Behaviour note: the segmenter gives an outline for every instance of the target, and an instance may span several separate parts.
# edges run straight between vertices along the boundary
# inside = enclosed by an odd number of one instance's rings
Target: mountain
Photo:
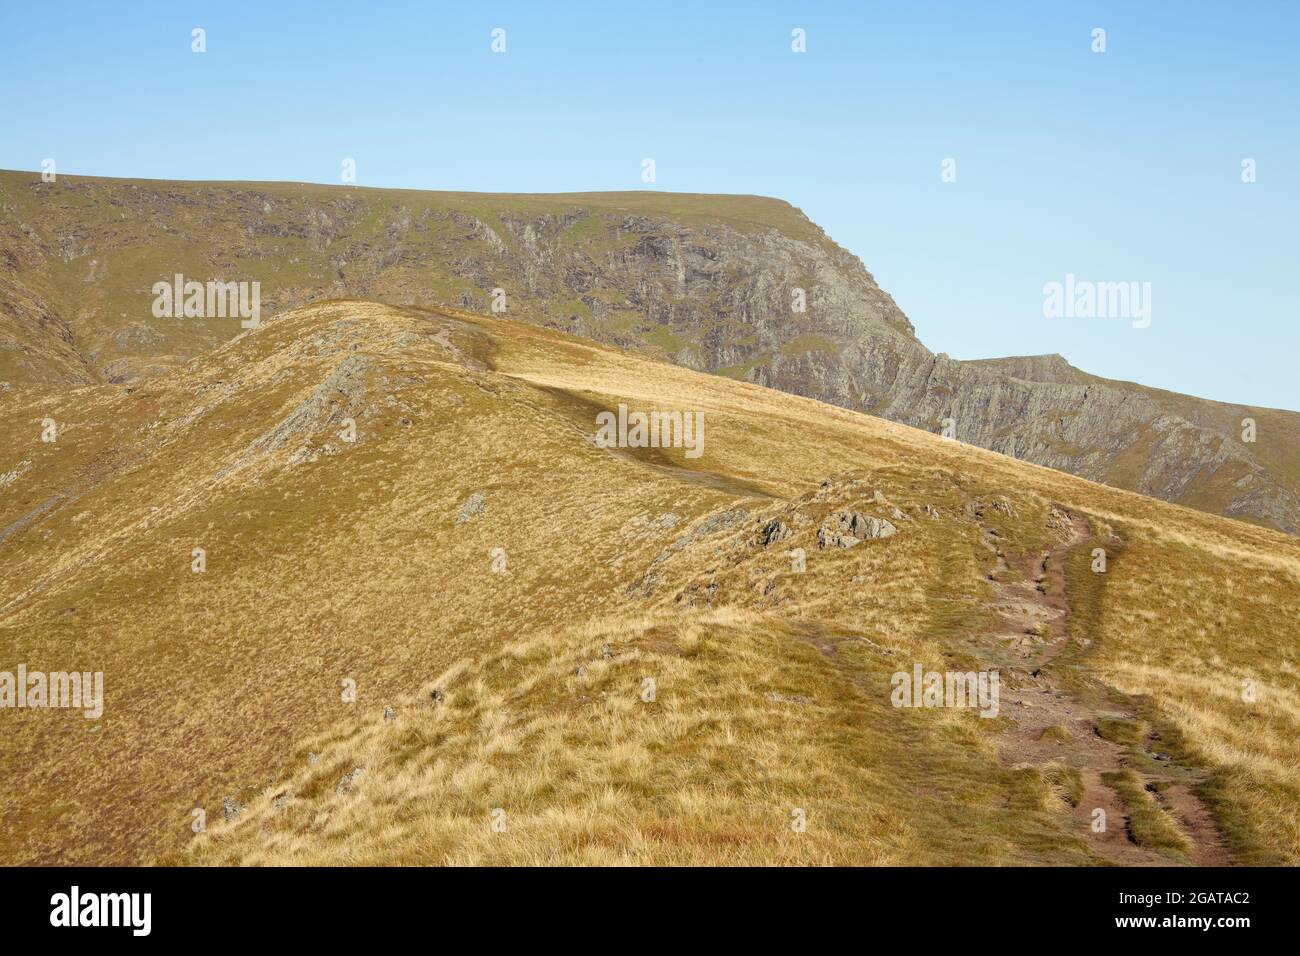
[[[547,328],[468,312],[343,300],[285,311],[173,368],[127,382],[29,384],[4,394],[0,446],[16,461],[0,477],[0,670],[102,672],[102,716],[37,707],[1,710],[0,858],[8,863],[1176,863],[1300,862],[1296,621],[1300,619],[1300,543],[1293,537],[1098,484],[862,413],[668,363]],[[605,447],[598,439],[603,418],[640,410],[704,415],[702,445]],[[915,672],[985,679],[985,696],[943,706],[897,693]],[[881,336],[909,337],[882,319]]]
[[[240,332],[239,319],[154,318],[152,284],[173,278],[259,282],[264,316],[332,297],[358,297],[401,305],[446,305],[488,313],[499,288],[507,315],[707,372],[737,378],[938,432],[951,420],[957,438],[1004,454],[1170,501],[1295,533],[1300,529],[1300,416],[1293,412],[1218,403],[1087,375],[1055,355],[964,362],[933,354],[918,340],[910,322],[861,264],[788,203],[766,198],[645,192],[538,195],[447,193],[275,183],[193,183],[64,177],[47,184],[31,173],[3,172],[0,179],[0,380],[12,386],[132,382],[176,367]],[[1255,420],[1254,441],[1246,440],[1246,418]],[[794,311],[799,289],[807,310]]]

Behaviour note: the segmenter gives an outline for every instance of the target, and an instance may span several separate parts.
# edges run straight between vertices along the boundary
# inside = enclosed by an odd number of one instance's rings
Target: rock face
[[[154,319],[150,285],[176,273],[175,253],[140,266],[138,249],[184,250],[193,280],[260,281],[263,318],[318,299],[348,297],[489,311],[494,288],[506,291],[507,316],[650,354],[694,369],[739,378],[940,433],[946,424],[959,441],[1154,496],[1296,532],[1300,529],[1300,414],[1210,402],[1087,375],[1056,355],[962,362],[925,349],[907,318],[861,263],[786,202],[758,197],[622,193],[489,197],[280,184],[218,185],[61,177],[46,185],[34,174],[0,173],[0,381],[22,385],[135,380],[172,367],[242,332],[238,319]],[[322,410],[311,400],[265,441],[291,441],[300,419],[316,419]],[[346,399],[359,408],[367,399],[360,390]],[[1254,419],[1258,433],[1248,438],[1244,419]]]

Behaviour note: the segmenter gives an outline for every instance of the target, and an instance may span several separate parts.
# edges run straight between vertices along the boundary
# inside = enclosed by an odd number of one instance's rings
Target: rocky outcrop
[[[887,538],[897,533],[897,527],[887,520],[849,510],[831,513],[816,534],[819,548],[851,548],[865,540]]]
[[[772,544],[786,540],[792,536],[793,531],[789,526],[779,519],[773,519],[763,528],[762,537],[764,547]]]

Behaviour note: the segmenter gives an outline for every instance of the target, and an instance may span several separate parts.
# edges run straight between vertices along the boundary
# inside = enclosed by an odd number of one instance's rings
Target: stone
[[[1000,497],[990,504],[991,508],[1009,517],[1017,517],[1017,512],[1013,504],[1005,497]]]
[[[865,515],[860,512],[847,510],[830,514],[818,532],[817,537],[819,547],[823,549],[833,547],[850,548],[867,539],[878,539],[888,537],[897,533],[897,527],[885,519]]]
[[[485,513],[486,509],[485,493],[481,491],[475,491],[462,504],[458,512],[456,520],[457,524],[465,523]]]
[[[364,772],[364,767],[355,767],[350,771],[342,775],[339,782],[336,786],[336,795],[343,796],[349,795],[355,792],[358,786],[358,782]]]
[[[848,549],[860,543],[859,539],[850,535],[843,534],[831,528],[824,526],[817,531],[817,540],[819,548],[824,549],[835,547]]]
[[[811,699],[804,695],[786,695],[776,691],[768,691],[763,695],[767,700],[778,703],[789,703],[802,705],[810,703]]]
[[[764,526],[762,532],[763,546],[767,546],[787,539],[793,535],[793,530],[779,519],[773,519]]]
[[[672,512],[667,512],[660,515],[651,522],[651,526],[656,529],[665,531],[670,530],[676,526],[680,521],[680,516]]]
[[[226,796],[223,800],[223,810],[224,820],[229,823],[237,819],[244,807],[235,800],[233,796]]]

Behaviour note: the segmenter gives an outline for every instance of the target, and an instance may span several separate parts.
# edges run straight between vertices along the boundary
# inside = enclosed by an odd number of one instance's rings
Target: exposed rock
[[[659,564],[665,561],[674,553],[697,543],[720,532],[728,530],[744,523],[749,518],[749,512],[742,508],[728,509],[705,516],[688,532],[675,540],[653,560],[652,564]]]
[[[856,511],[841,511],[832,515],[831,519],[838,523],[838,530],[862,539],[871,539],[889,537],[897,532],[897,528],[887,520],[862,514]]]
[[[835,547],[850,549],[860,543],[859,539],[850,535],[844,534],[830,527],[824,526],[817,531],[817,540],[819,548],[824,549]]]
[[[394,708],[390,706],[385,706],[383,713],[383,719],[386,721],[391,721],[396,719],[396,712]]]
[[[229,823],[237,819],[243,810],[244,806],[237,802],[233,796],[226,796],[223,800],[223,810],[224,820]]]
[[[652,597],[664,583],[664,576],[654,571],[647,571],[629,584],[626,593],[630,596],[638,596],[646,598]],[[663,552],[656,561],[667,557],[669,553]]]
[[[462,504],[455,519],[457,524],[468,522],[486,512],[486,503],[484,491],[475,491]]]
[[[764,526],[762,533],[764,547],[787,539],[793,535],[792,529],[779,519],[773,519]]]
[[[348,356],[287,416],[252,442],[238,460],[221,471],[219,477],[230,475],[257,461],[272,455],[292,442],[307,439],[324,431],[341,425],[345,417],[360,421],[365,408],[367,376],[375,369],[374,359],[354,354]],[[299,445],[287,464],[294,465],[306,460],[313,460],[310,445]],[[358,429],[357,442],[363,441],[362,431]]]
[[[1053,506],[1048,512],[1046,523],[1047,528],[1056,536],[1063,539],[1069,537],[1073,530],[1073,520],[1070,514]]]
[[[810,703],[812,699],[803,695],[786,695],[776,691],[767,691],[763,696],[768,700],[779,703],[790,703],[802,705]]]
[[[897,528],[887,520],[849,510],[844,510],[829,515],[817,534],[818,546],[823,549],[832,547],[851,548],[865,539],[876,539],[889,537],[897,533]]]
[[[359,785],[359,781],[364,772],[364,767],[355,767],[350,771],[342,775],[336,787],[336,795],[343,796],[349,795],[355,793]]]

